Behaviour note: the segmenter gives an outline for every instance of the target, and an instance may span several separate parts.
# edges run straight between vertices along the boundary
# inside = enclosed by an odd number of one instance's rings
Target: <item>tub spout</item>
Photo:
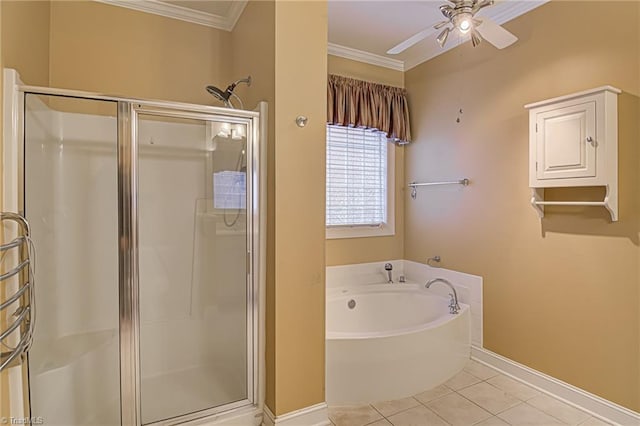
[[[441,282],[449,286],[453,293],[449,293],[450,299],[449,308],[451,314],[458,314],[460,307],[458,301],[457,293],[454,287],[448,280],[441,278],[436,278],[428,281],[425,286],[428,290],[433,283],[437,282]]]
[[[386,263],[384,267],[387,272],[388,278],[388,283],[394,283],[393,279],[392,278],[392,271],[393,267],[391,263]]]

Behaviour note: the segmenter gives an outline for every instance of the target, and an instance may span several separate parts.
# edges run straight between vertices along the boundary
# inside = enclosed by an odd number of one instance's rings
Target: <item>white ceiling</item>
[[[369,0],[329,0],[329,32],[328,36],[330,53],[345,57],[358,56],[366,62],[367,57],[375,64],[401,70],[409,69],[460,44],[469,38],[450,37],[444,49],[440,48],[435,39],[438,32],[433,29],[430,36],[400,54],[387,56],[386,51],[415,34],[443,20],[439,6],[448,2],[441,0],[426,0],[418,1],[396,0],[373,1]],[[489,17],[499,24],[506,22],[543,4],[549,0],[498,0],[495,4],[480,11],[477,15]]]
[[[448,50],[467,40],[466,38],[450,36],[444,49],[440,48],[436,41],[437,31],[432,28],[434,24],[444,20],[438,8],[447,0],[328,0],[328,18],[329,22],[328,49],[330,54],[403,71],[411,68]],[[102,2],[205,25],[229,31],[233,29],[248,0],[94,0]],[[479,16],[490,17],[500,25],[545,3],[550,0],[496,0],[495,4],[480,11]],[[428,27],[432,29],[431,35],[398,55],[387,55],[385,51]],[[518,37],[517,28],[514,32]]]

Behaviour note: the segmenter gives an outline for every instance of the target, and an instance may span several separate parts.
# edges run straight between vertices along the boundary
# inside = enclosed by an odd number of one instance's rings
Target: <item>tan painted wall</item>
[[[228,84],[229,72],[230,33],[204,26],[91,1],[53,1],[51,5],[50,68],[50,85],[54,87],[69,88],[135,97],[179,101],[220,106],[205,90],[206,85],[213,84],[217,86]]]
[[[270,406],[277,415],[319,403],[324,401],[325,342],[325,165],[326,82],[327,74],[327,1],[313,1],[309,2],[276,2],[275,61],[275,132],[275,242],[275,406]],[[303,128],[296,127],[295,119],[299,114],[309,117],[309,124]]]
[[[275,123],[275,1],[249,1],[231,34],[232,52],[240,52],[232,56],[232,80],[251,74],[253,81],[251,87],[238,86],[236,92],[244,101],[247,106],[251,108],[262,100],[268,101],[268,138],[266,142],[267,154],[267,234],[266,325],[266,388],[265,403],[274,413],[276,404],[276,362],[275,321],[276,305],[275,294],[276,290],[275,271]]]
[[[250,2],[233,32],[229,33],[165,18],[92,2],[55,2],[50,5],[50,28],[43,32],[48,52],[44,67],[28,64],[20,69],[25,81],[29,83],[140,97],[219,105],[203,90],[206,84],[225,86],[233,79],[252,73],[254,81],[250,89],[240,86],[237,92],[251,109],[259,100],[269,100],[269,194],[267,326],[267,404],[275,413],[280,414],[324,401],[324,117],[326,105],[326,2],[284,2],[276,7],[274,2]],[[292,120],[300,113],[310,116],[311,124],[303,130],[295,127]],[[12,33],[32,31],[29,19],[22,19],[22,27],[12,27]],[[30,77],[35,69],[46,71],[46,78]],[[280,74],[276,83],[276,68]]]
[[[49,82],[49,53],[50,10],[48,1],[10,1],[2,0],[2,10],[3,8],[1,31],[3,33],[1,51],[4,67],[17,69],[25,83],[33,85],[42,85],[47,86]]]
[[[10,415],[9,410],[9,385],[8,371],[0,372],[0,418],[5,417]],[[2,43],[2,27],[3,6],[0,2],[0,70],[4,70],[4,65]],[[3,130],[3,120],[0,120],[0,165],[3,163],[3,152],[2,148]],[[0,173],[0,211],[4,211],[3,200],[3,173]],[[3,314],[0,318],[0,324],[4,330],[6,319]],[[0,78],[0,94],[3,94],[3,78]],[[3,102],[0,102],[0,117],[3,117]],[[5,293],[0,289],[0,294],[4,301]],[[3,236],[3,231],[0,229],[0,236]],[[0,166],[0,172],[3,168]]]
[[[404,148],[395,146],[395,236],[359,238],[331,239],[326,240],[326,261],[328,266],[398,259],[403,258],[404,252]],[[404,87],[404,73],[402,72],[339,57],[328,55],[328,73],[398,87]]]
[[[49,45],[48,41],[49,29],[49,3],[42,1],[18,2],[6,1],[0,1],[0,71],[5,67],[18,69],[21,73],[23,78],[34,84],[48,85],[49,73],[48,63],[49,57]],[[16,398],[16,393],[21,391],[9,386],[8,371],[3,371],[0,375],[0,417],[18,416],[22,413],[13,413],[9,410],[11,398]],[[2,206],[2,161],[0,160],[0,211],[4,210]],[[2,150],[2,120],[0,120],[0,159]],[[2,315],[0,322],[6,325],[6,318]],[[0,78],[0,94],[2,94],[2,78]],[[0,117],[2,117],[2,102],[0,102]],[[23,366],[23,375],[26,375],[26,366]]]
[[[231,33],[231,50],[234,54],[229,55],[232,67],[231,68],[230,81],[251,75],[253,80],[251,86],[239,85],[234,92],[242,98],[246,108],[251,109],[260,101],[265,100],[273,104],[275,93],[275,2],[271,0],[266,1],[249,1]],[[272,110],[275,106],[269,105]]]
[[[347,77],[398,87],[405,87],[405,81],[404,72],[365,63],[332,55],[328,55],[328,70],[329,74],[335,74]]]
[[[405,257],[423,263],[428,256],[440,254],[446,267],[484,276],[484,335],[486,348],[634,410],[640,410],[640,238],[640,127],[640,2],[568,2],[553,1],[505,25],[518,36],[519,42],[500,52],[485,43],[474,50],[468,43],[407,72],[405,82],[411,96],[411,110],[415,140],[406,153],[407,180],[435,180],[466,176],[473,182],[470,187],[419,191],[417,201],[406,197]],[[523,104],[594,87],[608,83],[625,91],[619,99],[620,221],[611,225],[603,208],[552,208],[541,224],[529,203],[528,174],[528,115]],[[464,109],[459,125],[456,121],[458,108]]]

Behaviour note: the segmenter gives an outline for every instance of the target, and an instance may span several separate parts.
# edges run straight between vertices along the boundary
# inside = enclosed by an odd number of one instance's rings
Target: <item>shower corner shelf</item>
[[[538,214],[540,218],[544,217],[544,206],[596,206],[605,207],[610,213],[612,222],[618,221],[618,123],[617,96],[622,92],[613,86],[603,86],[581,92],[529,104],[524,106],[529,110],[529,185],[532,191],[531,204]],[[602,201],[545,201],[544,189],[562,187],[589,187],[591,186],[605,187],[606,193]]]

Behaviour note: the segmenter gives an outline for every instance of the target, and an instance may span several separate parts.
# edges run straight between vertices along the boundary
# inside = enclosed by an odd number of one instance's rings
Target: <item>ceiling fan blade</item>
[[[426,38],[435,32],[432,27],[428,27],[393,47],[386,52],[388,54],[398,54],[404,51],[419,42]]]
[[[484,17],[481,24],[477,27],[477,31],[479,32],[483,39],[487,41],[499,49],[505,48],[516,42],[518,38],[508,31],[488,18]]]

